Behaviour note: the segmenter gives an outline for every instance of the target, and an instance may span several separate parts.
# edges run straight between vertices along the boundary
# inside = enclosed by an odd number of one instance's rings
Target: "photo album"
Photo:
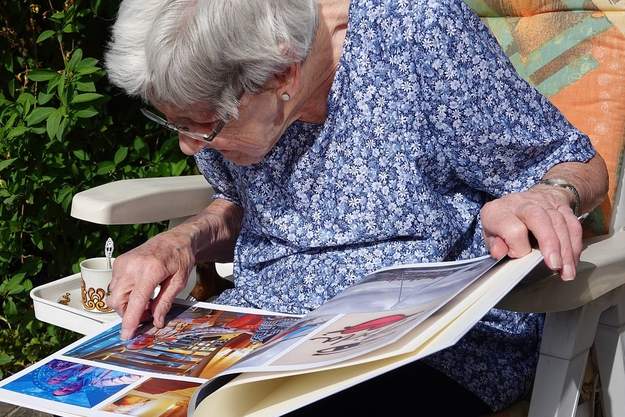
[[[531,254],[521,259],[500,261],[485,257],[465,261],[404,265],[378,270],[310,313],[300,316],[199,302],[191,303],[180,301],[171,308],[164,327],[159,329],[147,323],[140,326],[132,339],[120,339],[120,321],[104,327],[24,370],[0,382],[0,401],[34,409],[61,416],[130,416],[153,417],[268,415],[283,414],[454,344],[491,308],[543,259],[535,249]]]

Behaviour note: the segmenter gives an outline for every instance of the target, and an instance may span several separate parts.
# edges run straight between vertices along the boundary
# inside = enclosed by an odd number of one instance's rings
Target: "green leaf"
[[[5,122],[3,127],[6,128],[10,128],[15,126],[15,123],[20,115],[17,111],[14,111],[6,122]]]
[[[87,75],[100,71],[100,68],[95,66],[84,66],[86,67],[81,67],[76,69],[76,73],[79,75]]]
[[[115,163],[112,161],[105,161],[99,163],[96,172],[97,175],[102,175],[110,173],[114,171],[115,169]]]
[[[10,79],[7,86],[9,95],[12,97],[15,97],[16,85],[17,82],[15,78],[11,78],[13,79]]]
[[[135,137],[134,141],[133,142],[133,147],[135,150],[135,151],[139,152],[146,148],[147,146],[143,138],[139,137]]]
[[[55,32],[56,31],[50,30],[46,30],[39,35],[36,41],[38,43],[40,43],[53,36],[54,36]]]
[[[15,358],[12,356],[6,353],[2,352],[0,352],[0,366],[2,366],[10,363],[14,361]]]
[[[39,250],[43,250],[44,247],[43,240],[40,235],[32,235],[31,237],[31,241]]]
[[[98,111],[94,109],[90,108],[86,109],[80,110],[75,113],[75,115],[79,118],[90,118],[96,116],[98,113]]]
[[[150,151],[147,145],[142,137],[135,137],[134,141],[133,142],[133,148],[135,152],[133,156],[136,160],[138,158],[137,157],[148,160],[150,159]]]
[[[58,76],[58,73],[54,71],[45,69],[41,69],[43,70],[31,70],[28,74],[28,79],[35,81],[41,82],[42,81],[48,81]]]
[[[57,109],[50,114],[47,120],[46,126],[48,137],[53,140],[57,136],[63,115],[61,109]]]
[[[94,14],[94,15],[98,15],[100,7],[101,7],[101,0],[92,0],[91,5],[92,10]]]
[[[50,18],[50,19],[58,23],[61,23],[65,16],[65,12],[63,11],[56,11]]]
[[[38,107],[33,110],[26,119],[27,126],[30,126],[38,124],[44,120],[48,118],[48,116],[56,109],[52,107]]]
[[[12,129],[7,136],[7,139],[10,139],[21,136],[30,130],[27,127],[23,126],[19,126],[17,127]]]
[[[55,199],[56,202],[60,204],[65,204],[66,200],[71,199],[72,195],[74,191],[74,188],[70,186],[66,186],[59,190]]]
[[[70,60],[67,65],[67,68],[71,70],[75,69],[78,64],[82,61],[83,54],[82,49],[78,48],[73,52]]]
[[[79,94],[73,97],[71,104],[77,104],[90,102],[103,98],[104,96],[100,94],[96,93],[86,93],[82,94]]]
[[[128,148],[126,147],[120,147],[116,152],[114,156],[114,161],[115,165],[117,165],[123,161],[124,160],[125,160],[128,154]]]
[[[35,97],[31,94],[27,92],[22,92],[19,96],[16,102],[21,105],[23,110],[23,114],[27,114],[29,113],[31,108],[36,102],[37,101]]]
[[[33,104],[36,102],[36,98],[31,93],[27,92],[22,92],[19,96],[16,101],[17,103],[22,105],[23,106],[27,104]]]
[[[6,295],[14,295],[24,291],[24,287],[22,286],[22,282],[25,277],[25,273],[19,273],[14,275],[10,280],[3,282],[3,292]]]
[[[54,94],[49,94],[42,92],[40,92],[38,96],[38,104],[43,106],[44,105],[48,103],[54,96]]]
[[[65,94],[66,88],[66,75],[64,71],[59,78],[58,84],[57,87],[57,94],[63,105],[67,105],[67,98]]]
[[[94,58],[84,58],[78,66],[79,68],[85,66],[92,67],[96,65],[99,61],[98,59]]]
[[[17,309],[16,305],[12,299],[8,297],[5,301],[3,306],[5,315],[8,317],[13,317],[17,315]]]
[[[9,167],[13,162],[17,160],[17,158],[11,158],[13,159],[8,159],[1,161],[0,162],[0,171],[1,171]]]
[[[53,79],[48,83],[46,93],[49,94],[53,94],[52,91],[56,88],[58,87],[59,82],[60,82],[62,77],[61,76],[57,76],[57,77]]]
[[[181,160],[176,163],[172,163],[171,166],[171,171],[173,176],[178,176],[186,169],[187,165],[187,161],[184,159],[182,160]]]
[[[87,153],[83,150],[74,150],[73,153],[74,156],[81,161],[85,161],[89,160],[89,157]]]
[[[88,92],[95,92],[96,88],[95,83],[91,82],[77,82],[75,83],[76,89],[77,91]]]
[[[62,140],[64,136],[65,130],[66,129],[69,122],[68,118],[64,117],[63,118],[59,126],[59,128],[57,132],[57,138],[60,140]]]

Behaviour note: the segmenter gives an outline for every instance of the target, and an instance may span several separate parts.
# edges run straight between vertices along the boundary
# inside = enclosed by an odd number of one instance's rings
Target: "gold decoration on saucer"
[[[67,306],[71,301],[70,293],[69,292],[65,292],[67,293],[62,294],[57,301],[57,303]]]
[[[103,313],[108,313],[113,312],[113,309],[107,306],[105,302],[105,290],[101,288],[91,288],[93,287],[86,288],[83,280],[81,280],[81,294],[83,306],[86,310],[91,311],[95,311]]]

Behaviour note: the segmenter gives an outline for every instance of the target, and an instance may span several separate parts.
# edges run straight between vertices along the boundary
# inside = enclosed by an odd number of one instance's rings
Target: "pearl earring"
[[[286,101],[285,102],[289,101],[291,97],[290,96],[288,93],[283,93],[281,96],[282,101]]]

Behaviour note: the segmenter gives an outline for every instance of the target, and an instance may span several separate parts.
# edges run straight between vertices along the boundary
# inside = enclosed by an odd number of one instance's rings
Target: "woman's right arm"
[[[140,246],[118,257],[114,262],[113,275],[107,302],[122,318],[122,339],[130,338],[141,321],[151,314],[156,327],[164,327],[164,319],[178,293],[185,288],[189,275],[196,262],[203,261],[232,262],[234,245],[240,230],[243,212],[240,206],[225,200],[217,199],[200,213],[176,227],[157,235]],[[155,288],[160,285],[161,289],[157,298],[150,300]]]

